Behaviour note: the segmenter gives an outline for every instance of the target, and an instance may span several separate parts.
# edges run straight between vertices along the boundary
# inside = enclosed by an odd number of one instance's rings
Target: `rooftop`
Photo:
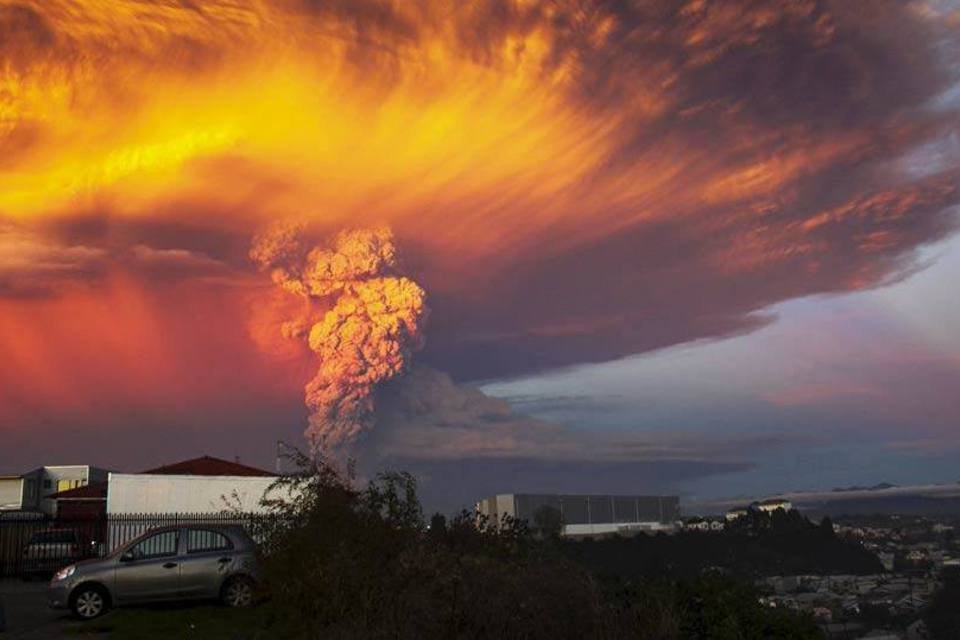
[[[275,473],[246,465],[237,462],[233,462],[205,455],[201,457],[179,462],[140,472],[144,474],[214,476],[254,476],[263,477],[276,476]]]
[[[205,455],[201,457],[183,461],[140,472],[142,474],[165,475],[211,476],[237,476],[268,477],[277,475],[265,470]],[[54,493],[49,498],[78,500],[87,499],[106,499],[108,482],[96,482],[88,485]]]

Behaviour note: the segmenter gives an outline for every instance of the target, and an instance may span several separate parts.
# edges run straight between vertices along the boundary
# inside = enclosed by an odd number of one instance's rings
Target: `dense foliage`
[[[836,536],[828,519],[815,525],[795,511],[776,511],[771,514],[752,512],[734,523],[724,532],[686,531],[670,535],[639,536],[568,543],[569,551],[597,572],[624,577],[669,575],[683,577],[697,577],[707,566],[745,578],[778,575],[819,574],[866,574],[881,573],[882,567],[877,557],[857,543]]]
[[[944,573],[944,585],[936,594],[926,612],[924,618],[931,640],[957,640],[960,636],[960,571],[953,570]]]
[[[569,553],[551,523],[532,529],[511,519],[492,524],[465,512],[449,522],[437,515],[425,527],[412,476],[402,473],[381,474],[360,491],[324,463],[315,463],[309,474],[281,481],[295,487],[290,501],[272,505],[280,516],[264,547],[274,633],[297,638],[635,638],[642,639],[719,638],[819,638],[819,632],[811,620],[761,607],[752,589],[717,575],[683,582],[672,582],[662,577],[638,580],[600,579]]]

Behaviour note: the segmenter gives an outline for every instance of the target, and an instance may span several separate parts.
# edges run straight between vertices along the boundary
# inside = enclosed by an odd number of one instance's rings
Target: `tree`
[[[363,488],[355,487],[352,477],[319,460],[304,459],[303,473],[277,482],[288,487],[287,499],[270,502],[274,517],[263,546],[266,578],[271,591],[270,612],[262,637],[361,639],[523,638],[533,640],[562,638],[664,640],[687,638],[814,638],[805,619],[761,607],[751,586],[725,578],[699,576],[684,581],[604,578],[569,550],[580,547],[559,537],[563,522],[557,509],[539,509],[532,530],[525,522],[507,517],[496,523],[465,510],[448,521],[440,514],[433,515],[429,529],[425,526],[413,476],[400,472],[381,473]],[[665,535],[658,543],[671,544]]]
[[[542,505],[535,510],[533,515],[534,527],[536,531],[541,537],[553,539],[557,538],[562,534],[564,524],[560,510],[549,505]]]
[[[960,626],[960,572],[953,571],[946,574],[944,585],[935,595],[924,617],[930,636],[934,640],[956,640]]]

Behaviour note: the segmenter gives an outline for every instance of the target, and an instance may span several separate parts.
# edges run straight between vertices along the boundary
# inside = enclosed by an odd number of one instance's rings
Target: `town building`
[[[748,507],[735,507],[730,509],[726,512],[725,517],[726,521],[731,522],[743,517],[747,516],[748,512]]]
[[[55,516],[58,502],[51,496],[58,492],[84,487],[107,480],[108,470],[88,465],[51,465],[41,467],[19,475],[0,476],[0,510],[11,511],[33,511]]]
[[[789,500],[778,498],[774,498],[772,499],[768,499],[755,503],[753,506],[758,510],[765,513],[772,513],[779,510],[788,511],[792,510],[792,504]]]
[[[546,494],[499,494],[480,501],[476,506],[477,513],[495,523],[501,522],[504,517],[522,520],[535,527],[544,518],[556,517],[562,526],[562,534],[568,536],[587,536],[616,534],[627,535],[643,532],[673,531],[680,517],[679,498],[675,496],[570,495]]]

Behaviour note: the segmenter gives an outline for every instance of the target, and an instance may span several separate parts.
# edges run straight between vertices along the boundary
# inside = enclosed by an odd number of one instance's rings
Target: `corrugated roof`
[[[176,475],[221,476],[256,476],[263,477],[276,475],[275,473],[249,466],[209,456],[204,456],[197,458],[176,463],[141,472],[145,474]]]

